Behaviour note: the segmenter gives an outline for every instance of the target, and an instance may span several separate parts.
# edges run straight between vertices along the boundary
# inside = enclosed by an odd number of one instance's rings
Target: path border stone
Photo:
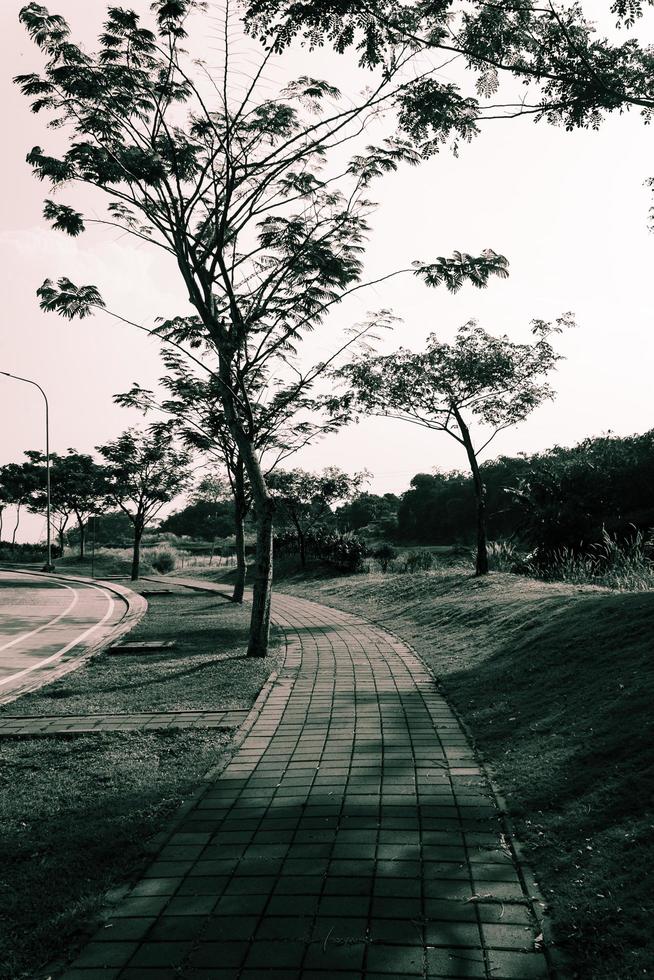
[[[164,730],[191,728],[231,729],[240,727],[248,713],[247,709],[225,709],[221,710],[182,710],[129,713],[95,713],[71,715],[0,715],[0,738],[15,737],[29,737],[127,731]]]

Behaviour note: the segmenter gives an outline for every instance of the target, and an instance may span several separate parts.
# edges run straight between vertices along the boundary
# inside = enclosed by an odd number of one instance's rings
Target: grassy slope
[[[38,970],[54,957],[71,955],[83,940],[107,890],[138,875],[147,860],[144,846],[150,836],[165,828],[175,807],[229,748],[231,736],[223,731],[198,729],[189,731],[116,733],[0,740],[0,979],[43,976]],[[183,708],[249,708],[279,657],[278,647],[266,661],[243,657],[250,611],[209,595],[185,594],[152,598],[147,614],[129,638],[177,638],[177,647],[169,653],[138,656],[100,656],[61,680],[0,709],[9,714],[60,714],[103,711],[122,712]]]
[[[571,955],[576,977],[586,980],[632,980],[649,972],[654,962],[654,942],[651,868],[654,861],[652,794],[654,787],[654,745],[652,739],[654,593],[624,594],[594,588],[549,584],[497,573],[482,581],[451,572],[412,575],[358,576],[305,583],[288,579],[284,589],[354,611],[386,625],[410,641],[439,677],[448,696],[471,727],[480,750],[494,768],[515,815],[518,829],[551,907],[558,940]]]

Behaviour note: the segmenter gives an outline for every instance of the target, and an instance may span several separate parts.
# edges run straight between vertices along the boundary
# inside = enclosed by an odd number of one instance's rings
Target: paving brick
[[[138,944],[131,942],[103,942],[99,943],[91,941],[83,950],[75,962],[75,966],[88,968],[119,967],[126,965],[138,948]]]
[[[321,970],[326,972],[333,971],[339,971],[337,976],[340,980],[342,970],[351,971],[358,971],[362,968],[366,947],[364,943],[341,942],[330,941],[321,943],[313,943],[308,949],[304,963],[303,976],[305,976],[307,969]]]
[[[423,976],[423,959],[424,955],[422,947],[374,944],[369,947],[367,959],[367,969],[384,974],[389,974],[394,977],[401,973],[411,976]]]
[[[438,978],[469,978],[475,980],[487,977],[483,955],[480,951],[457,949],[441,949],[427,948],[427,976],[430,980]]]
[[[489,954],[492,976],[498,980],[540,980],[549,976],[545,958],[541,953],[501,952],[490,950]]]
[[[141,918],[121,918],[108,920],[93,936],[93,942],[136,941],[142,939],[157,921],[154,917],[145,917]]]
[[[514,949],[533,949],[536,932],[531,925],[495,923],[482,923],[482,933],[485,944],[490,947]]]
[[[489,977],[499,980],[541,980],[545,958],[532,949],[534,929],[511,854],[500,845],[501,825],[484,777],[454,715],[435,688],[432,677],[405,645],[382,629],[341,612],[287,596],[275,596],[275,615],[288,636],[287,660],[252,728],[228,765],[196,802],[131,894],[116,906],[109,926],[84,949],[68,980],[172,980],[182,973],[186,980],[395,980]],[[129,725],[240,723],[245,713],[164,713],[130,718]],[[70,727],[88,725],[86,718],[70,718]]]
[[[267,969],[284,968],[299,968],[303,959],[306,947],[303,942],[255,942],[250,948],[245,964],[247,968],[263,968]]]
[[[238,967],[242,964],[248,952],[249,944],[245,942],[221,942],[207,941],[198,946],[189,957],[189,967],[216,968]]]
[[[129,962],[130,967],[144,967],[153,968],[178,966],[190,951],[192,947],[191,942],[159,941],[143,942]]]

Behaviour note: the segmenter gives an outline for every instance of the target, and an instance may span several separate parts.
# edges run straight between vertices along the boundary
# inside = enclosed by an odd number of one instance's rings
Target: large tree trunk
[[[273,575],[273,521],[274,505],[272,499],[266,494],[263,499],[254,501],[257,523],[256,548],[253,583],[253,597],[248,650],[247,655],[253,657],[265,657],[268,651]]]
[[[458,411],[454,411],[467,454],[472,475],[477,507],[477,535],[476,558],[476,576],[483,576],[489,574],[489,566],[487,542],[486,515],[486,489],[482,479],[476,455],[469,431]]]
[[[274,501],[270,495],[256,454],[250,442],[240,434],[238,446],[249,481],[255,510],[257,530],[253,583],[253,594],[248,651],[246,655],[254,657],[265,657],[268,651],[273,573],[273,525]]]
[[[79,534],[79,558],[84,560],[85,554],[85,539],[86,531],[85,524],[83,519],[78,518]]]
[[[65,543],[65,528],[62,528],[57,531],[59,541],[60,557],[64,557]]]
[[[251,437],[245,432],[236,412],[232,391],[231,363],[229,354],[220,351],[220,377],[223,384],[223,405],[226,420],[247,474],[256,516],[257,529],[253,584],[253,595],[247,655],[253,657],[265,657],[268,651],[273,575],[273,524],[274,502],[268,490],[256,451],[253,446]]]
[[[248,508],[245,490],[243,461],[239,456],[234,473],[235,536],[236,554],[236,578],[232,598],[234,602],[242,603],[244,593],[246,573],[245,536],[244,523]]]
[[[143,527],[135,526],[134,534],[133,551],[131,574],[131,580],[134,581],[138,580],[140,567],[140,548],[143,531]]]

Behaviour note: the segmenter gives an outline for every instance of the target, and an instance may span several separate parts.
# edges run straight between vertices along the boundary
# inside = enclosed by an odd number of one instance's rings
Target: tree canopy
[[[552,323],[536,320],[531,324],[536,340],[531,344],[515,343],[506,336],[494,337],[472,320],[460,328],[452,345],[441,341],[434,333],[428,337],[426,350],[416,353],[403,349],[389,355],[360,356],[336,373],[348,390],[337,400],[348,410],[398,419],[448,434],[465,449],[472,474],[477,499],[478,519],[477,575],[489,572],[486,538],[485,490],[477,459],[501,431],[525,419],[530,412],[554,393],[545,378],[560,359],[550,342],[550,336],[573,324],[569,313]],[[481,424],[482,440],[476,440],[471,432],[471,424]]]
[[[107,505],[117,507],[128,517],[133,526],[134,546],[132,569],[132,579],[137,579],[139,574],[140,544],[144,529],[159,513],[163,506],[186,488],[190,480],[188,465],[190,460],[188,451],[177,449],[170,434],[163,432],[152,434],[142,433],[135,429],[128,429],[116,439],[96,448],[107,463],[105,494]]]
[[[167,343],[201,364],[193,352],[209,344],[218,363],[209,366],[219,390],[225,422],[244,462],[258,523],[250,645],[250,655],[264,655],[267,649],[272,575],[272,502],[256,448],[261,400],[294,410],[339,350],[308,369],[299,369],[294,358],[303,335],[320,324],[329,310],[363,284],[363,251],[374,206],[368,194],[372,180],[420,158],[410,140],[389,136],[375,145],[362,146],[361,133],[392,102],[411,70],[414,52],[405,47],[359,98],[347,98],[330,82],[304,75],[284,84],[274,95],[259,95],[265,70],[278,44],[267,44],[243,96],[230,88],[229,42],[224,49],[224,77],[216,79],[205,64],[192,64],[182,47],[189,16],[203,6],[194,0],[154,0],[152,26],[145,26],[135,11],[110,6],[95,54],[74,43],[66,20],[34,2],[23,8],[19,17],[47,60],[42,74],[23,74],[16,79],[35,112],[46,112],[67,143],[58,157],[36,145],[27,156],[36,176],[54,188],[91,184],[109,199],[105,216],[86,218],[70,204],[46,199],[44,215],[55,228],[75,236],[96,219],[163,250],[175,264],[195,312],[163,320],[156,332]],[[455,291],[466,281],[483,288],[492,276],[507,276],[507,259],[488,248],[476,256],[461,252],[388,272],[383,278],[405,271]],[[68,277],[45,281],[39,291],[41,307],[72,319],[105,307],[96,285],[77,285]]]
[[[321,473],[312,473],[299,468],[291,470],[278,470],[271,475],[270,484],[280,522],[292,525],[298,540],[300,559],[303,568],[306,564],[306,552],[305,545],[307,534],[315,527],[332,515],[332,507],[338,503],[343,503],[353,496],[369,476],[366,472],[350,475],[335,467],[328,467]]]
[[[649,122],[654,106],[651,79],[654,55],[651,46],[641,44],[635,32],[645,8],[652,5],[652,0],[607,0],[602,9],[578,2],[541,4],[531,0],[450,0],[401,2],[397,0],[317,0],[248,0],[246,19],[250,32],[282,49],[298,36],[312,48],[330,43],[340,53],[353,47],[361,65],[372,69],[393,64],[399,50],[406,48],[434,56],[430,66],[397,93],[400,127],[418,144],[423,155],[433,153],[449,138],[471,140],[484,120],[530,115],[570,129],[581,127],[597,128],[607,114],[635,109]],[[521,83],[503,96],[502,79],[510,77]],[[466,69],[461,82],[451,80],[457,62]],[[614,23],[598,28],[597,18],[603,14]],[[450,78],[444,82],[441,71],[448,66]],[[615,25],[615,41],[605,31]],[[468,77],[475,81],[467,87]]]

